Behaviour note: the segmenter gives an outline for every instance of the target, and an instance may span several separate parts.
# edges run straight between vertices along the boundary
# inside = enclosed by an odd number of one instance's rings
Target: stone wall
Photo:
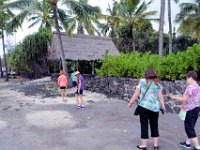
[[[85,89],[93,92],[102,93],[108,96],[109,97],[116,97],[120,99],[125,101],[129,101],[133,94],[136,87],[138,83],[138,80],[133,79],[129,78],[125,78],[107,77],[109,78],[103,77],[101,78],[97,76],[91,75],[84,75],[85,81]],[[163,87],[163,92],[166,104],[166,108],[168,112],[172,113],[174,112],[179,113],[180,109],[180,108],[178,105],[182,104],[180,103],[169,100],[168,96],[171,94],[178,95],[182,95],[186,88],[186,81],[174,81],[176,82],[168,81],[162,81],[161,84]]]
[[[83,75],[85,79],[85,90],[88,90],[93,92],[102,93],[106,95],[107,97],[116,98],[121,99],[119,100],[129,101],[131,98],[139,81],[131,78],[125,78],[107,77],[103,77],[101,78],[95,75]],[[168,96],[172,94],[175,95],[182,96],[182,95],[186,88],[186,81],[184,81],[178,80],[174,82],[170,81],[161,81],[161,84],[163,88],[163,93],[165,101],[167,111],[171,113],[175,112],[179,114],[180,109],[179,105],[182,103],[169,100]],[[58,74],[52,74],[51,80],[57,81]]]
[[[107,77],[109,78],[103,77],[101,78],[97,76],[89,75],[84,75],[85,81],[85,89],[91,91],[101,93],[103,93],[110,97],[110,96],[115,97],[117,97],[123,100],[129,100],[134,92],[135,89],[138,83],[138,80],[133,79],[129,78],[125,78]],[[174,81],[176,82],[168,81],[162,81],[161,83],[163,87],[163,93],[166,99],[168,95],[173,94],[182,94],[184,91],[186,87],[186,81]]]

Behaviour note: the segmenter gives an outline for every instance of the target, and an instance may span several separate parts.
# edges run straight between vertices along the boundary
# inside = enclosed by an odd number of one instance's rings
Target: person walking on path
[[[77,78],[77,89],[76,96],[77,108],[76,106],[77,109],[84,108],[83,92],[84,90],[84,79],[82,75],[81,75],[79,71],[75,71],[77,72],[75,73]]]
[[[200,150],[200,146],[198,140],[195,130],[195,125],[197,121],[199,115],[200,109],[200,87],[197,82],[197,74],[195,71],[191,71],[187,73],[187,83],[188,85],[182,97],[181,98],[176,96],[170,96],[171,99],[181,102],[183,102],[182,109],[186,111],[186,115],[184,123],[186,133],[188,138],[185,142],[181,142],[180,145],[183,147],[188,148],[192,148],[191,146],[191,142],[194,146],[194,149],[192,150]]]
[[[77,87],[77,81],[75,68],[71,74],[70,78],[72,83],[72,89],[74,94],[75,94]]]
[[[65,71],[61,70],[60,71],[58,79],[58,86],[60,87],[62,100],[64,101],[64,99],[66,96],[67,91],[66,90],[68,84],[67,77],[64,72]]]
[[[159,141],[159,131],[158,124],[159,112],[162,108],[165,112],[165,107],[163,95],[161,86],[158,82],[156,72],[154,68],[150,68],[146,70],[145,76],[144,78],[140,80],[139,84],[136,89],[128,105],[129,108],[131,108],[133,104],[140,95],[140,97],[138,105],[138,110],[140,118],[141,130],[141,145],[138,145],[137,148],[143,150],[147,150],[147,139],[149,138],[148,129],[150,123],[151,135],[152,139],[153,137],[153,148],[154,150],[158,150],[159,148],[158,139]]]

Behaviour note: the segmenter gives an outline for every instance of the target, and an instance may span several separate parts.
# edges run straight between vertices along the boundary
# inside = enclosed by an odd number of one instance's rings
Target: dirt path
[[[34,94],[34,96],[26,95],[18,89],[13,89],[13,82],[6,83],[0,80],[0,150],[136,150],[135,146],[138,144],[140,134],[139,121],[138,117],[132,116],[134,109],[130,110],[127,109],[127,103],[116,99],[107,99],[104,95],[95,93],[87,92],[84,94],[86,95],[85,100],[88,101],[85,109],[77,110],[75,108],[74,97],[68,97],[66,102],[61,101],[60,97],[55,96],[51,98],[49,97],[44,98],[40,95]],[[160,131],[161,136],[160,145],[163,150],[181,150],[181,148],[176,144],[184,139],[184,135],[183,122],[178,119],[177,115],[170,114],[162,116],[160,116]],[[198,121],[197,126],[197,130],[200,134],[200,126]],[[150,141],[148,146],[151,146]],[[70,89],[69,94],[72,92]]]

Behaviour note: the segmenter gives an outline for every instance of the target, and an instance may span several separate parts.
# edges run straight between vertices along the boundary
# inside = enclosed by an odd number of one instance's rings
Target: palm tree
[[[1,29],[0,33],[2,41],[3,51],[4,62],[5,68],[5,76],[6,74],[5,79],[5,81],[9,81],[8,75],[8,71],[7,62],[5,48],[5,35],[4,33],[6,29],[7,29],[6,24],[10,18],[10,17],[14,15],[10,12],[11,11],[7,9],[5,10],[1,10],[0,13],[0,29]],[[6,1],[7,0],[0,0],[0,7],[3,6]]]
[[[159,31],[159,56],[163,56],[163,37],[164,27],[164,23],[165,9],[165,0],[161,0],[160,16]]]
[[[2,7],[0,7],[1,8],[8,8],[16,10],[20,10],[20,14],[19,12],[15,17],[14,16],[9,25],[9,27],[13,30],[14,30],[20,27],[24,22],[27,18],[31,23],[32,24],[28,27],[32,27],[36,25],[36,24],[40,24],[40,27],[49,27],[47,28],[55,27],[59,35],[60,29],[61,28],[63,27],[67,32],[71,32],[74,31],[70,28],[73,28],[72,23],[73,17],[66,15],[67,11],[57,7],[57,2],[59,2],[59,0],[41,0],[43,1],[37,0],[18,0],[7,3]],[[78,27],[79,33],[83,33],[84,29],[86,29],[88,33],[92,34],[94,31],[98,31],[93,27],[91,20],[96,20],[94,19],[100,11],[101,10],[97,7],[93,7],[89,5],[88,4],[86,0],[82,0],[78,1],[74,0],[64,0],[62,4],[66,4],[71,11],[75,14],[76,14],[76,18],[78,21]],[[62,56],[62,62],[63,66],[67,66],[65,65],[64,64],[64,54],[63,50],[62,45],[61,46]],[[60,45],[62,43],[61,39],[59,36],[60,41]],[[74,24],[75,28],[76,24]],[[64,69],[67,67],[63,67]]]
[[[181,3],[180,6],[181,11],[177,14],[175,22],[180,23],[178,30],[179,31],[184,35],[190,35],[191,37],[200,41],[200,8],[200,0],[195,0],[195,3]]]
[[[65,55],[63,50],[62,43],[60,35],[60,30],[59,21],[61,22],[64,27],[65,27],[65,21],[66,15],[63,9],[58,9],[56,5],[57,3],[57,1],[43,0],[44,1],[35,0],[29,1],[31,0],[16,0],[6,4],[1,8],[8,8],[16,10],[16,9],[21,11],[15,16],[12,19],[8,25],[9,29],[11,30],[15,30],[20,27],[24,22],[27,18],[30,21],[32,21],[32,24],[28,27],[32,27],[40,23],[40,28],[45,26],[46,27],[50,28],[56,26],[55,28],[56,28],[58,33],[60,42],[59,41],[60,46],[62,63],[64,72],[67,74],[67,69],[65,59]]]
[[[66,32],[70,35],[74,32],[78,33],[79,34],[83,34],[86,32],[93,35],[93,34],[97,33],[99,34],[98,30],[95,27],[96,22],[97,24],[99,23],[97,18],[101,12],[100,8],[98,7],[94,7],[88,4],[88,0],[84,0],[74,1],[65,0],[64,3],[64,4],[70,8],[70,14],[67,19],[66,24],[68,24],[67,29],[66,27]]]
[[[57,11],[58,13],[57,8],[57,0],[50,0],[50,1],[52,5],[54,17],[56,26],[56,30],[58,34],[59,43],[60,51],[61,49],[61,54],[62,66],[65,73],[66,74],[68,73],[65,59],[65,55],[64,51],[61,37],[60,28],[58,21],[58,18]]]
[[[2,60],[0,55],[0,75],[1,79],[3,77],[2,64]]]
[[[30,21],[31,23],[29,26],[30,28],[38,24],[40,24],[40,28],[42,27],[46,27],[51,28],[49,27],[54,27],[55,24],[53,16],[53,12],[50,1],[48,0],[41,0],[43,1],[37,0],[31,0],[33,1],[27,0],[17,0],[5,4],[1,9],[6,8],[8,8],[12,10],[19,10],[20,12],[15,16],[11,20],[9,25],[10,29],[15,30],[18,28],[28,19],[29,23]],[[65,21],[66,15],[64,10],[60,8],[58,8],[59,21],[65,29],[65,25],[66,27]]]
[[[169,29],[169,52],[171,55],[173,47],[172,42],[173,37],[172,28],[171,12],[171,0],[168,0],[168,15]],[[178,3],[180,1],[178,0],[174,0],[175,3]]]
[[[114,9],[108,9],[111,13],[111,15],[106,15],[102,16],[107,20],[109,27],[110,25],[111,30],[115,29],[118,25],[119,26],[125,25],[129,27],[129,30],[132,36],[132,48],[134,52],[135,50],[135,30],[137,30],[141,28],[147,21],[148,20],[152,20],[150,17],[154,16],[156,13],[156,11],[146,11],[149,4],[151,4],[151,0],[149,3],[144,2],[142,3],[138,0],[122,0],[119,2],[115,2],[113,8]],[[105,28],[108,32],[108,27],[107,29]]]

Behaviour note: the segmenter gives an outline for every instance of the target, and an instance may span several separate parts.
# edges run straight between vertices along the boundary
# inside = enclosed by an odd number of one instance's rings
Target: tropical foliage
[[[176,22],[179,23],[180,23],[180,25],[178,29],[182,34],[186,35],[190,35],[192,38],[200,40],[200,0],[195,0],[195,3],[181,3],[180,6],[181,10],[179,14],[176,17]]]
[[[129,1],[125,0],[121,0],[118,2],[114,2],[113,7],[108,9],[110,15],[103,15],[103,18],[108,22],[103,28],[103,30],[104,32],[109,31],[111,32],[112,37],[116,37],[115,32],[118,28],[125,26],[129,27],[128,28],[127,32],[131,40],[130,42],[132,43],[132,50],[128,49],[127,52],[134,51],[136,50],[135,43],[135,31],[141,29],[141,27],[145,25],[148,21],[149,19],[153,20],[152,19],[151,17],[155,15],[156,13],[156,11],[147,11],[148,4],[149,6],[151,2],[147,3],[145,1],[141,2],[140,0],[131,0]]]
[[[157,54],[158,54],[158,43],[159,33],[153,29],[152,25],[149,20],[140,30],[135,31],[135,44],[136,50],[143,53],[147,52],[151,52]],[[113,40],[116,46],[120,52],[128,53],[127,52],[127,51],[131,52],[132,50],[132,43],[131,34],[129,31],[129,30],[128,26],[119,26],[115,32],[115,37],[113,37]],[[169,39],[167,34],[164,34],[164,54],[167,54],[168,50],[168,43]]]
[[[46,27],[54,27],[55,23],[54,22],[53,15],[53,11],[50,3],[49,0],[41,0],[43,1],[37,0],[31,0],[33,1],[27,0],[15,0],[17,1],[12,1],[8,3],[5,4],[2,8],[2,9],[6,9],[8,8],[11,10],[19,12],[12,18],[12,19],[9,24],[7,24],[10,28],[10,29],[14,30],[17,29],[22,26],[23,23],[28,20],[31,24],[30,23],[29,27],[32,27],[38,24],[41,27],[39,28]],[[66,14],[65,13],[63,9],[58,9],[59,19],[60,23],[65,27],[66,26],[65,21]]]
[[[68,6],[70,9],[69,15],[67,16],[66,21],[67,27],[65,28],[68,35],[70,35],[74,32],[79,34],[83,34],[87,33],[89,34],[93,34],[97,33],[100,34],[98,30],[96,29],[95,24],[99,24],[99,23],[98,19],[101,12],[100,8],[96,6],[97,7],[92,6],[88,4],[88,0],[79,0],[78,2],[74,1],[73,0],[70,4],[68,0],[65,0],[64,4]]]
[[[106,59],[102,61],[102,66],[99,70],[98,68],[97,71],[98,75],[103,76],[108,75],[106,76],[125,77],[141,78],[144,74],[144,71],[149,67],[154,67],[159,75],[160,78],[170,80],[183,79],[185,78],[185,74],[190,70],[200,71],[200,65],[199,67],[200,59],[200,44],[196,44],[188,48],[187,51],[181,52],[176,53],[178,54],[171,54],[163,57],[159,57],[159,56],[155,54],[151,54],[150,52],[143,54],[137,52],[129,54],[121,53],[120,56],[111,56],[104,58]]]
[[[154,66],[158,71],[161,78],[173,80],[177,78],[182,79],[186,71],[190,69],[200,70],[196,64],[199,63],[198,53],[199,53],[198,45],[195,45],[186,51],[187,47],[192,45],[200,39],[199,12],[200,0],[195,0],[195,3],[180,3],[181,12],[176,16],[176,22],[180,23],[179,31],[184,34],[176,38],[172,33],[171,16],[171,0],[168,0],[169,7],[168,12],[170,32],[170,36],[162,33],[164,23],[162,19],[164,19],[164,4],[165,0],[162,0],[161,6],[160,28],[159,33],[152,28],[151,20],[159,21],[157,19],[153,18],[157,11],[147,11],[148,6],[150,5],[152,1],[147,2],[146,0],[123,0],[115,1],[112,6],[107,7],[109,15],[102,15],[99,7],[95,7],[88,4],[88,0],[55,0],[59,5],[52,5],[49,0],[16,0],[12,1],[0,0],[0,8],[2,12],[0,16],[1,23],[0,28],[9,31],[14,31],[21,27],[24,22],[28,20],[30,29],[36,25],[40,26],[40,33],[36,33],[26,37],[22,43],[18,45],[9,58],[9,65],[15,70],[19,72],[28,72],[30,76],[38,77],[49,72],[46,63],[47,50],[50,40],[52,28],[56,28],[57,31],[66,31],[67,35],[72,35],[73,33],[84,34],[102,34],[106,36],[111,36],[117,48],[122,54],[118,57],[108,57],[102,62],[103,66],[98,70],[98,74],[102,75],[130,77],[140,77],[148,66]],[[172,54],[168,55],[168,49],[171,54],[172,48],[173,43],[173,51],[177,54]],[[155,54],[166,55],[166,56],[161,58]],[[192,41],[190,37],[195,38]],[[63,60],[64,63],[64,54],[63,56],[62,54]],[[195,51],[197,54],[193,55]],[[178,2],[178,0],[173,1]],[[47,30],[42,28],[47,28]],[[63,54],[65,53],[61,50]]]
[[[42,76],[48,74],[47,60],[48,50],[48,46],[49,46],[52,34],[51,33],[48,29],[39,29],[41,30],[37,33],[32,34],[26,37],[21,44],[17,45],[14,51],[10,54],[9,61],[9,65],[11,69],[23,75],[25,72],[26,74],[26,76],[33,78],[37,78]]]
[[[59,4],[60,5],[67,6],[68,9],[62,9],[65,7],[58,7],[58,12],[57,10],[59,21],[60,27],[63,27],[67,32],[71,34],[77,27],[77,33],[84,33],[84,30],[91,34],[94,34],[96,30],[93,24],[93,22],[97,21],[97,16],[100,12],[100,8],[89,5],[87,0],[78,0],[80,1],[72,0],[63,0],[65,1],[58,0]],[[30,23],[29,27],[32,27],[38,24],[40,28],[45,27],[55,27],[54,17],[52,8],[51,4],[49,0],[31,0],[33,1],[25,0],[17,0],[5,4],[1,9],[8,8],[12,10],[18,10],[18,12],[15,17],[12,18],[12,20],[9,25],[13,30],[18,28],[27,20],[27,18]]]

